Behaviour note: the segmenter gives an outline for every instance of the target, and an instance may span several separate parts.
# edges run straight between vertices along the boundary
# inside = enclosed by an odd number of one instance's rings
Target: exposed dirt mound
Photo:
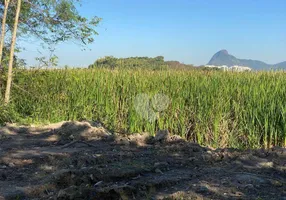
[[[80,199],[214,199],[286,199],[286,150],[282,148],[275,148],[268,150],[241,151],[233,149],[221,149],[213,150],[188,142],[177,136],[172,136],[165,130],[161,130],[153,138],[146,133],[124,136],[112,134],[98,123],[86,122],[65,122],[39,127],[31,127],[11,125],[0,128],[0,199]]]
[[[100,140],[108,138],[111,134],[98,123],[84,122],[76,122],[72,121],[74,122],[67,122],[63,123],[61,127],[55,131],[56,135],[60,137],[62,141],[63,140],[83,140],[87,141],[94,140]]]

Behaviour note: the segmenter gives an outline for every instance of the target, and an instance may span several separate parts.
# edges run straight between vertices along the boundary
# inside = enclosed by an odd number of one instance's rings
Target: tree
[[[39,39],[49,45],[53,45],[69,40],[73,40],[78,44],[84,46],[94,41],[93,37],[97,34],[95,28],[101,20],[101,18],[95,17],[88,19],[80,15],[76,7],[76,6],[80,4],[81,0],[23,0],[23,3],[19,20],[18,37],[21,37],[25,39],[28,39],[32,37]],[[14,12],[9,12],[7,18],[7,25],[10,32],[13,28],[13,23],[15,15]],[[13,8],[14,5],[10,6]]]
[[[132,68],[130,69],[139,68],[143,68],[157,70],[164,69],[168,68],[164,60],[164,56],[159,56],[154,58],[144,57],[136,57],[120,58],[116,58],[112,56],[105,56],[107,57],[100,58],[93,63],[95,64],[89,65],[89,68],[107,68],[111,69],[118,68]]]
[[[2,21],[1,35],[0,48],[0,67],[2,63],[2,61],[3,51],[5,39],[6,27],[6,22],[8,9],[10,1],[11,0],[4,0],[4,9]]]
[[[98,33],[94,29],[102,19],[95,17],[89,20],[79,14],[75,5],[81,1],[79,0],[18,0],[18,3],[11,5],[11,9],[16,9],[16,12],[7,12],[7,17],[6,24],[2,21],[2,27],[7,26],[12,35],[8,71],[8,75],[5,96],[5,103],[9,102],[12,79],[12,73],[14,53],[16,41],[16,36],[19,36],[23,38],[30,38],[32,37],[40,39],[46,44],[53,45],[69,40],[80,41],[78,44],[84,46],[94,41],[92,37]],[[5,13],[6,4],[1,1],[0,4],[0,8]]]
[[[7,104],[8,104],[10,98],[10,94],[12,79],[12,70],[14,58],[14,52],[15,48],[16,40],[17,31],[19,18],[21,7],[22,0],[18,0],[17,2],[17,6],[15,18],[14,25],[14,29],[13,31],[11,43],[10,56],[8,68],[8,75],[6,88],[5,95],[4,103]]]
[[[2,22],[1,34],[0,47],[0,100],[2,95],[1,93],[2,83],[2,75],[4,71],[2,64],[3,51],[5,39],[6,27],[6,22],[8,9],[10,1],[11,0],[4,0],[4,8]]]

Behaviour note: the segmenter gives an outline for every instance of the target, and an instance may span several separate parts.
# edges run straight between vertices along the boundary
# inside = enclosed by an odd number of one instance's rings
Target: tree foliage
[[[5,103],[8,104],[10,97],[10,90],[12,83],[12,72],[14,63],[16,40],[18,37],[35,38],[41,39],[45,44],[52,45],[58,44],[58,43],[70,40],[79,41],[79,44],[84,45],[94,42],[93,36],[97,34],[95,28],[101,19],[97,17],[90,19],[85,18],[78,13],[77,6],[81,0],[8,0],[0,0],[0,11],[2,14],[1,27],[1,40],[0,63],[1,64],[3,53],[3,49],[10,46],[10,51],[8,65],[8,69],[5,96]],[[2,88],[3,68],[0,64],[0,90]],[[11,43],[8,42],[11,37]]]
[[[116,58],[112,56],[107,56],[94,61],[96,62],[88,67],[91,68],[108,68],[112,69],[119,68],[146,68],[159,69],[166,68],[166,65],[164,61],[164,57],[163,56],[159,56],[154,58],[144,57],[138,57],[120,58]]]
[[[18,37],[23,37],[27,39],[33,37],[39,39],[48,44],[57,44],[65,41],[72,40],[78,44],[85,45],[94,42],[94,35],[98,34],[95,30],[95,28],[101,20],[100,18],[96,17],[89,19],[80,15],[77,8],[80,4],[81,0],[24,0],[22,5],[20,17],[19,22],[18,33]],[[16,6],[13,0],[10,6],[10,10],[7,17],[7,31],[11,31],[13,24],[15,12],[14,11]],[[2,0],[0,4],[0,12],[3,12],[4,5],[4,1]]]
[[[167,68],[176,69],[191,69],[194,67],[191,65],[186,65],[181,63],[177,61],[164,61],[164,57],[162,56],[158,56],[153,58],[147,57],[138,57],[120,58],[116,58],[112,56],[105,56],[107,57],[100,58],[93,63],[93,64],[89,65],[89,68],[107,68],[111,69],[120,68],[131,68],[131,69],[135,68],[156,69],[169,69]]]

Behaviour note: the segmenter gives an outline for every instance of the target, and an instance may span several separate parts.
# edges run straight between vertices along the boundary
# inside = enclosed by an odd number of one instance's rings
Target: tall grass
[[[171,133],[180,135],[200,144],[216,147],[254,148],[269,147],[275,145],[286,146],[286,106],[285,102],[286,92],[286,74],[279,72],[240,73],[224,72],[182,71],[119,70],[91,69],[75,69],[73,70],[33,70],[17,71],[14,77],[11,106],[19,118],[26,122],[55,122],[65,120],[76,120],[83,119],[98,120],[104,123],[106,127],[114,131],[130,133],[146,131],[153,133],[159,129],[169,129]],[[165,94],[170,98],[171,102],[167,109],[158,114],[159,118],[153,122],[143,118],[136,111],[133,104],[136,94],[146,93],[151,97],[155,94]]]

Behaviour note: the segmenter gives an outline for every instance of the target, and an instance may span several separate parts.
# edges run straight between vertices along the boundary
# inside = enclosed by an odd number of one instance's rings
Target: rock
[[[69,138],[69,139],[74,140],[75,138],[75,136],[74,135],[70,135]]]
[[[8,166],[11,167],[15,167],[15,164],[13,163],[9,163]]]
[[[212,155],[208,154],[204,154],[206,155],[202,155],[202,157],[203,161],[208,162],[212,160]]]
[[[169,136],[170,135],[168,130],[159,130],[156,134],[154,139],[155,139],[156,142],[162,142],[168,140]]]

